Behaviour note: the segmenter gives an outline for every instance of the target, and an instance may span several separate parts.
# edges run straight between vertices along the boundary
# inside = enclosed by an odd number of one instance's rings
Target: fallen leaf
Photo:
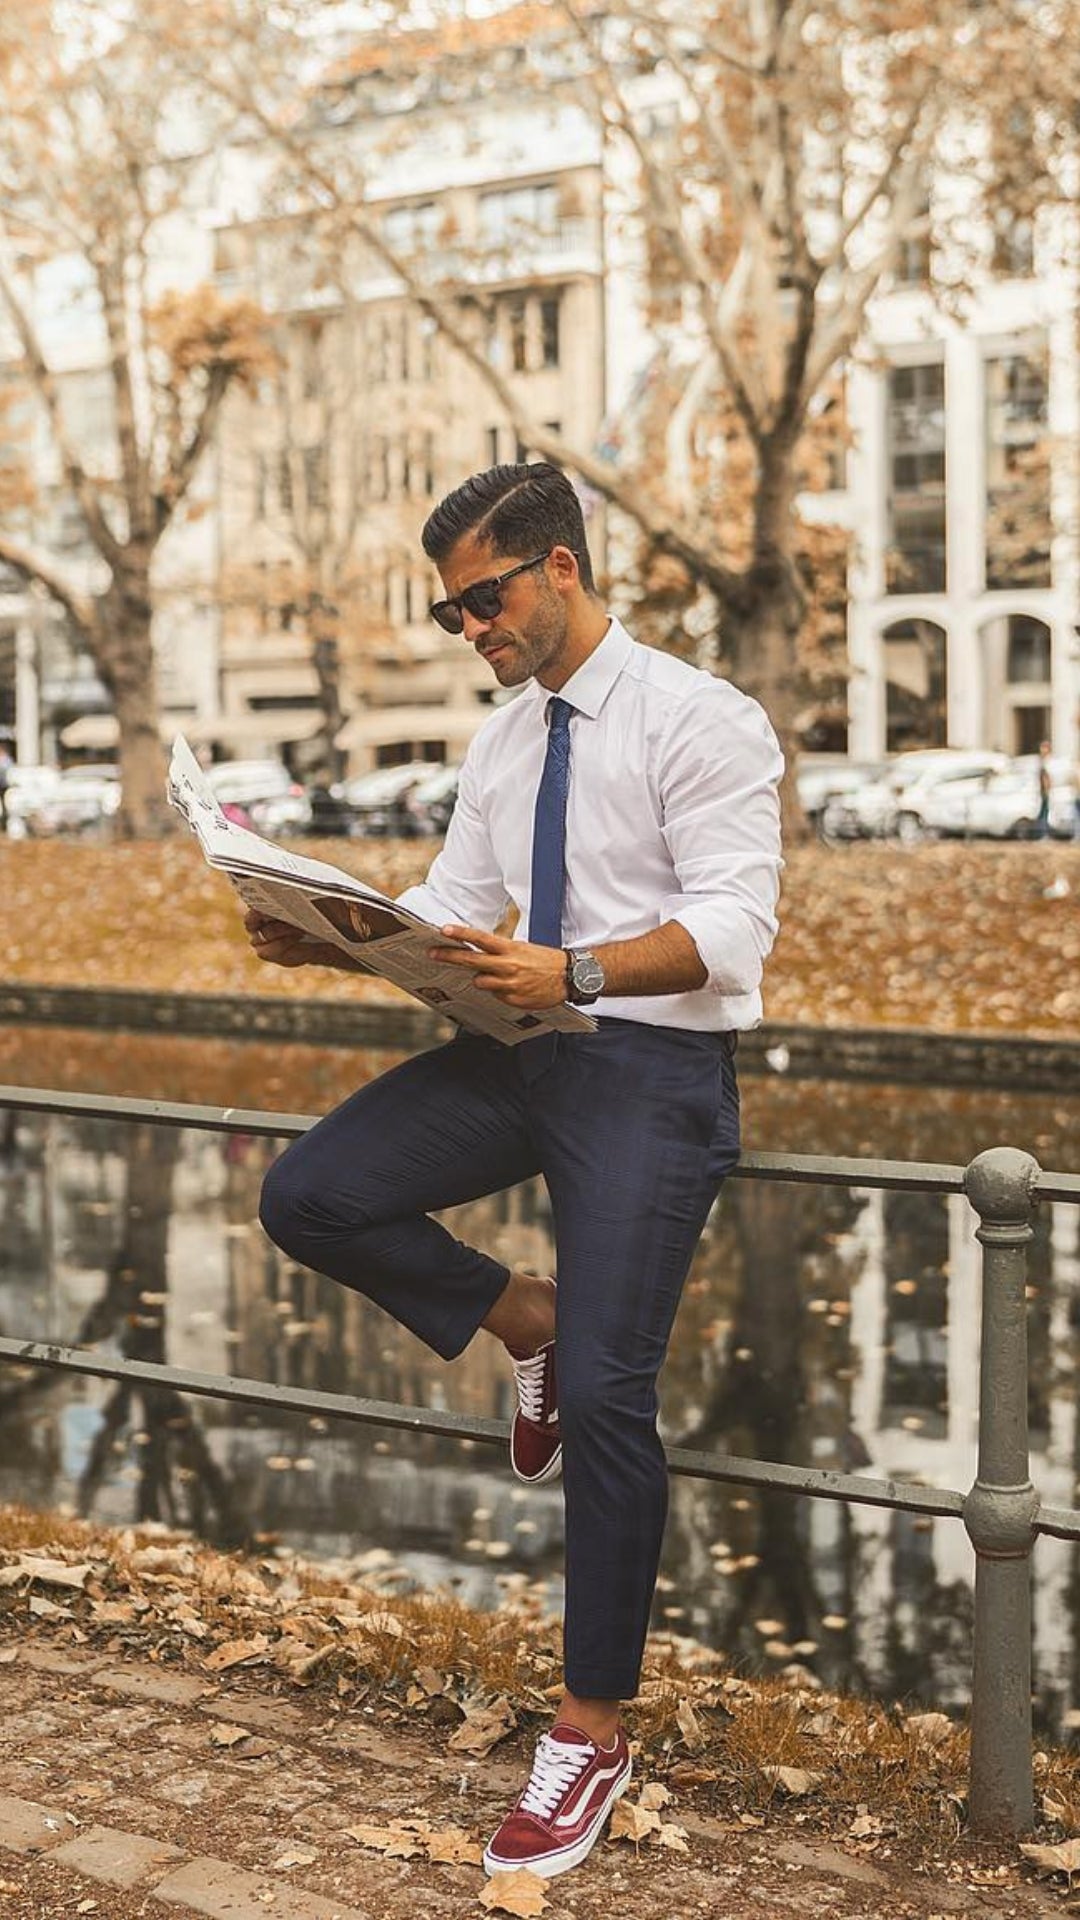
[[[403,1637],[405,1630],[401,1621],[394,1615],[385,1610],[375,1610],[359,1615],[356,1625],[370,1631],[384,1633],[396,1638]]]
[[[72,1565],[56,1560],[21,1554],[16,1567],[17,1572],[40,1584],[56,1586],[70,1589],[81,1590],[94,1570],[90,1564]]]
[[[689,1852],[687,1829],[675,1823],[663,1823],[655,1837],[655,1844],[684,1854]]]
[[[638,1798],[638,1805],[648,1809],[660,1809],[672,1803],[673,1796],[669,1790],[663,1783],[656,1781],[649,1781],[642,1786]]]
[[[528,1920],[544,1911],[548,1906],[545,1881],[527,1870],[508,1873],[500,1873],[491,1878],[479,1896],[480,1902],[485,1908],[515,1915],[521,1920]]]
[[[686,1747],[689,1753],[694,1754],[701,1752],[705,1745],[705,1737],[690,1701],[684,1700],[679,1705],[675,1716]]]
[[[7,1648],[0,1651],[0,1665],[7,1665],[15,1662],[18,1656],[18,1650],[14,1648]]]
[[[257,1633],[252,1639],[236,1639],[221,1644],[206,1657],[203,1664],[207,1671],[221,1671],[249,1660],[256,1659],[264,1655],[270,1644],[268,1637]]]
[[[420,1855],[426,1851],[422,1835],[403,1825],[384,1828],[371,1825],[346,1827],[345,1833],[364,1847],[380,1852],[389,1858],[408,1859]]]
[[[480,1843],[463,1830],[456,1828],[448,1828],[424,1836],[426,1850],[430,1859],[436,1863],[482,1865],[483,1849]]]
[[[75,1910],[79,1914],[93,1913],[97,1911],[97,1901],[91,1898],[87,1898],[79,1902]]]
[[[801,1768],[776,1765],[766,1765],[761,1770],[766,1779],[778,1786],[790,1797],[801,1797],[814,1791],[824,1777],[820,1772],[812,1772]]]
[[[278,1870],[287,1870],[297,1867],[304,1867],[314,1864],[318,1857],[317,1851],[312,1848],[298,1847],[287,1850],[270,1863],[272,1868]]]
[[[230,1748],[249,1738],[249,1728],[229,1723],[215,1723],[210,1727],[209,1736],[211,1744],[220,1748]]]
[[[452,1750],[485,1757],[495,1745],[510,1733],[515,1725],[515,1716],[505,1695],[489,1705],[465,1705],[465,1721],[449,1739],[448,1745]]]
[[[72,1620],[74,1616],[69,1608],[63,1607],[43,1596],[31,1595],[27,1606],[32,1617]]]
[[[1053,1844],[1021,1843],[1020,1852],[1040,1871],[1065,1873],[1070,1877],[1080,1869],[1080,1837]]]
[[[656,1810],[624,1798],[616,1803],[611,1819],[609,1834],[612,1840],[627,1839],[638,1845],[652,1834],[659,1834],[662,1825],[659,1814]]]
[[[913,1732],[920,1743],[933,1747],[940,1745],[954,1730],[953,1723],[946,1714],[939,1712],[927,1712],[909,1716],[905,1723],[906,1727]]]

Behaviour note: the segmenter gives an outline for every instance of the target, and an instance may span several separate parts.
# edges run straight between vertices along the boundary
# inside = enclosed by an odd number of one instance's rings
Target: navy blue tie
[[[553,947],[562,947],[562,917],[565,886],[565,835],[570,763],[570,717],[575,710],[569,702],[555,696],[550,702],[547,751],[536,800],[534,816],[528,941]]]

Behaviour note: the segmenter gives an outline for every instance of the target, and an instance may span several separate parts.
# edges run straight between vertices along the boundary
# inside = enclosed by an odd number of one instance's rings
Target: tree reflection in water
[[[7,1115],[0,1124],[0,1323],[6,1333],[104,1345],[129,1356],[331,1391],[507,1416],[511,1382],[495,1342],[481,1338],[449,1369],[362,1298],[282,1258],[256,1226],[261,1175],[279,1148],[270,1141]],[[689,1278],[661,1385],[665,1440],[705,1450],[966,1485],[974,1454],[972,1387],[978,1342],[978,1257],[963,1202],[733,1179],[713,1213]],[[227,1546],[275,1535],[305,1551],[387,1550],[418,1580],[457,1580],[470,1599],[497,1603],[500,1578],[546,1580],[556,1606],[562,1547],[559,1489],[520,1490],[495,1453],[429,1438],[266,1415],[213,1402],[10,1369],[0,1379],[0,1497],[73,1505],[107,1520],[165,1519]],[[676,1479],[654,1622],[724,1645],[739,1659],[769,1666],[802,1657],[825,1681],[950,1700],[967,1688],[971,1560],[957,1526]],[[780,1149],[966,1158],[989,1138],[1031,1139],[1047,1164],[1069,1164],[1061,1143],[1075,1135],[1076,1106],[929,1090],[746,1081],[747,1141]],[[1036,1480],[1049,1501],[1071,1504],[1077,1456],[1072,1308],[1080,1273],[1076,1210],[1052,1208],[1041,1215],[1032,1257],[1032,1424]],[[1077,1667],[1075,1555],[1044,1542],[1037,1552],[1037,1672],[1046,1724],[1072,1703]],[[547,1197],[537,1182],[448,1215],[452,1230],[513,1262],[547,1270],[552,1259]],[[291,1112],[329,1105],[335,1079],[367,1072],[323,1050],[274,1049],[264,1097]],[[242,1051],[212,1042],[199,1083],[197,1042],[176,1085],[171,1043],[169,1096],[213,1099],[223,1092],[213,1077]],[[117,1072],[131,1073],[130,1042]]]

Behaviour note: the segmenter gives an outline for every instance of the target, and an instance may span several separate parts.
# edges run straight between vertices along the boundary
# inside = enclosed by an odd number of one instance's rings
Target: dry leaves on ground
[[[1018,846],[973,845],[794,847],[789,852],[781,909],[781,934],[767,974],[770,1019],[837,1026],[920,1026],[937,1031],[1072,1034],[1080,1023],[1079,848],[1048,843]],[[259,964],[250,953],[233,893],[186,842],[96,845],[65,841],[8,842],[0,838],[0,877],[7,909],[6,975],[13,982],[306,998],[401,1000],[384,981],[348,978],[324,968],[286,970]],[[336,841],[324,847],[305,845],[391,895],[422,878],[438,846],[434,841]],[[94,914],[74,917],[64,909],[73,894],[94,901]],[[1070,892],[1046,891],[1065,879]]]
[[[466,1702],[464,1708],[465,1720],[451,1737],[448,1743],[451,1749],[483,1758],[515,1728],[516,1718],[508,1700],[503,1696],[492,1703]]]
[[[547,1909],[546,1884],[543,1879],[527,1871],[494,1875],[479,1895],[481,1905],[487,1909],[518,1916],[518,1920],[530,1920]]]
[[[769,1764],[761,1769],[763,1776],[772,1784],[779,1787],[790,1797],[801,1797],[812,1793],[821,1783],[824,1777],[822,1773],[800,1768],[774,1764]]]
[[[650,1795],[647,1787],[637,1801],[631,1801],[625,1797],[616,1802],[609,1828],[609,1839],[613,1841],[624,1839],[630,1841],[637,1847],[644,1843],[683,1853],[689,1852],[686,1829],[674,1823],[662,1821],[657,1807],[667,1802],[658,1800],[655,1789]],[[666,1792],[661,1786],[659,1793]]]
[[[1063,1873],[1068,1876],[1070,1888],[1073,1874],[1080,1872],[1080,1837],[1057,1843],[1048,1844],[1024,1843],[1020,1845],[1020,1853],[1033,1864],[1038,1871],[1048,1873]]]
[[[482,1865],[483,1848],[474,1836],[457,1827],[434,1829],[429,1822],[418,1818],[403,1819],[385,1827],[368,1824],[347,1827],[344,1831],[361,1846],[381,1853],[388,1858],[408,1859],[420,1856],[441,1864]]]

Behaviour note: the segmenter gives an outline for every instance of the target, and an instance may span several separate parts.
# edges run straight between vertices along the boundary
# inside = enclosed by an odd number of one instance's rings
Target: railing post
[[[1026,1275],[1035,1185],[1041,1168],[1031,1155],[1012,1148],[995,1148],[978,1155],[965,1170],[965,1191],[981,1222],[976,1234],[983,1247],[980,1401],[977,1478],[964,1504],[964,1522],[976,1553],[974,1646],[971,1727],[970,1824],[977,1832],[1017,1835],[1033,1825],[1031,1678],[1031,1558],[1039,1500],[1031,1483],[1028,1444],[1028,1393]]]

